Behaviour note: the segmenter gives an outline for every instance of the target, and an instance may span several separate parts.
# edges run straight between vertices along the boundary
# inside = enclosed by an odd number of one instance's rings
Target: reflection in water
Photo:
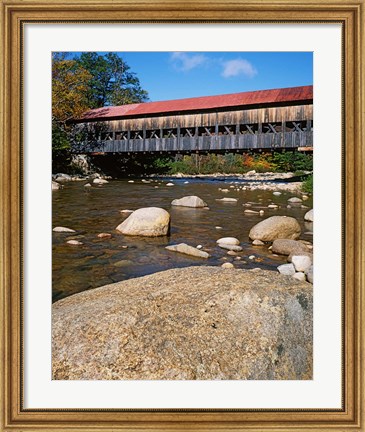
[[[67,182],[63,190],[53,192],[53,226],[64,226],[76,230],[75,236],[68,233],[52,233],[53,243],[53,301],[71,294],[122,280],[172,268],[194,265],[221,265],[223,261],[234,261],[237,268],[247,268],[260,267],[272,270],[285,261],[285,257],[275,257],[264,247],[255,247],[250,244],[248,234],[251,227],[266,217],[274,215],[286,215],[296,217],[302,226],[302,239],[312,240],[312,223],[304,223],[304,215],[308,209],[304,209],[299,205],[287,209],[287,200],[294,194],[283,192],[281,196],[276,196],[270,191],[237,191],[231,187],[228,193],[219,192],[220,187],[230,188],[231,178],[224,183],[205,180],[189,180],[189,184],[185,184],[183,180],[174,179],[175,187],[166,187],[167,180],[144,183],[139,180],[129,184],[126,180],[115,180],[105,185],[85,190],[82,182]],[[119,213],[124,209],[135,209],[148,206],[162,207],[169,211],[171,216],[171,232],[169,237],[150,238],[130,237],[118,233],[115,229],[128,215]],[[182,242],[194,246],[201,245],[212,255],[208,260],[186,256],[165,250],[165,246]],[[216,240],[225,236],[238,237],[244,250],[239,255],[242,260],[235,260],[235,256],[229,256],[226,251],[217,247]],[[209,210],[178,207],[171,206],[171,200],[189,195],[197,195],[208,204]],[[254,210],[264,209],[266,214],[262,217],[257,214],[244,214],[245,207]],[[226,203],[215,199],[223,197],[238,198],[238,203]],[[70,239],[77,239],[82,242],[83,246],[73,246],[65,243]],[[99,239],[96,235],[103,232],[112,233],[112,238]],[[269,203],[279,204],[280,208],[276,210],[266,209]],[[307,207],[312,208],[312,199],[303,202]],[[247,258],[253,254],[259,259],[254,261]],[[248,202],[254,203],[249,207],[242,206]],[[215,226],[221,226],[222,230],[217,230]]]

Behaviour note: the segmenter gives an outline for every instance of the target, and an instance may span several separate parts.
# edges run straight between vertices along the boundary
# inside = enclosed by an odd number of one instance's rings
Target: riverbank
[[[119,380],[123,379],[218,380],[246,379],[259,380],[295,380],[312,379],[312,285],[274,272],[257,269],[247,270],[201,266],[167,270],[142,277],[116,283],[70,296],[53,304],[52,311],[52,345],[53,379],[100,379]]]

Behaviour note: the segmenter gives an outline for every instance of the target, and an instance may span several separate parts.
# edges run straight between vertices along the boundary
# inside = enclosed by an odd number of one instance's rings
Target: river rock
[[[70,175],[62,173],[57,173],[59,174],[56,174],[55,180],[58,181],[64,182],[71,181],[71,179],[72,179]]]
[[[309,210],[304,216],[304,220],[309,222],[313,222],[313,209]]]
[[[257,239],[265,242],[268,241],[273,241],[280,238],[287,239],[295,239],[299,238],[301,232],[301,228],[298,222],[295,218],[283,216],[272,216],[260,222],[250,229],[249,236],[252,241]]]
[[[228,262],[224,263],[220,266],[225,269],[229,269],[234,268],[234,265],[231,263]]]
[[[259,212],[254,210],[246,209],[244,211],[245,214],[259,214]]]
[[[112,234],[108,233],[100,233],[96,236],[99,238],[111,238],[112,236]]]
[[[216,200],[216,201],[227,202],[229,202],[234,203],[238,201],[236,198],[232,198],[224,197],[225,198],[217,199]]]
[[[241,246],[231,244],[219,243],[218,242],[218,246],[223,249],[225,249],[231,251],[239,252],[243,250]]]
[[[127,209],[120,210],[120,213],[125,214],[130,214],[134,212],[133,210],[128,209]]]
[[[249,271],[238,269],[227,270],[220,267],[201,266],[174,269],[124,281],[76,294],[55,302],[52,307],[52,380],[194,380],[313,380],[313,322],[312,291],[304,281],[293,284],[291,279],[269,271]]]
[[[291,261],[295,268],[297,272],[303,272],[307,271],[310,267],[312,263],[312,261],[310,257],[305,255],[294,255],[291,260]]]
[[[89,183],[86,183],[84,186],[84,188],[90,188],[93,186]]]
[[[179,243],[181,244],[167,246],[166,249],[172,251],[182,253],[188,255],[197,257],[202,258],[209,258],[210,256],[207,252],[200,250],[194,247],[188,245],[184,243]]]
[[[68,233],[72,232],[72,233],[76,232],[75,230],[65,227],[59,227],[61,226],[53,228],[53,231],[56,232],[61,232]]]
[[[301,281],[305,281],[306,279],[306,277],[304,273],[302,272],[296,272],[292,277],[297,280]]]
[[[313,252],[309,250],[308,251],[304,251],[300,252],[299,256],[308,256],[306,257],[310,258],[311,262],[313,262]],[[294,256],[298,256],[298,253],[292,253],[287,257],[287,261],[291,263]]]
[[[58,190],[62,188],[62,186],[58,183],[54,181],[52,181],[52,191],[54,190]]]
[[[72,245],[82,245],[83,243],[77,240],[69,240],[65,243]]]
[[[94,184],[98,184],[100,185],[110,183],[107,180],[99,178],[95,178],[93,181]]]
[[[127,217],[121,224],[116,227],[117,230],[126,235],[154,237],[167,235],[169,233],[170,223],[170,216],[168,212],[162,208],[152,207],[147,207],[136,210]]]
[[[275,204],[269,204],[267,207],[270,209],[277,209],[279,206]]]
[[[240,241],[236,238],[232,237],[225,237],[217,240],[218,245],[219,244],[221,243],[229,245],[239,245]]]
[[[171,205],[176,206],[190,207],[195,208],[199,208],[206,207],[207,205],[202,199],[197,196],[186,196],[180,199],[176,199],[171,202]]]
[[[262,246],[266,244],[260,240],[257,240],[257,239],[253,241],[252,244],[254,246]]]
[[[302,199],[301,199],[297,197],[291,197],[293,198],[289,198],[288,201],[290,203],[292,203],[297,204],[302,203]]]
[[[291,254],[295,254],[300,255],[301,252],[308,252],[308,248],[306,245],[299,241],[286,239],[275,239],[272,245],[272,252],[278,254],[287,256]]]
[[[296,273],[295,268],[293,264],[285,264],[278,266],[277,269],[279,272],[279,273],[283,275],[292,276]]]
[[[280,191],[276,191],[272,193],[274,194],[272,195],[279,196],[282,194]]]
[[[174,186],[174,183],[170,183],[172,182],[168,183],[165,185],[169,187]]]
[[[313,284],[313,265],[309,267],[305,273],[308,283],[309,282]]]

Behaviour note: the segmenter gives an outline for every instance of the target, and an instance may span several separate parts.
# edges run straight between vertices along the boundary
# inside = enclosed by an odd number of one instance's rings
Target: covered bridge
[[[164,152],[174,153],[211,152],[217,153],[230,151],[245,152],[252,150],[273,150],[288,149],[313,150],[313,86],[308,86],[247,92],[213,96],[105,107],[91,110],[83,114],[81,118],[73,121],[77,126],[79,140],[73,147],[75,152],[84,153],[92,152],[105,153]]]

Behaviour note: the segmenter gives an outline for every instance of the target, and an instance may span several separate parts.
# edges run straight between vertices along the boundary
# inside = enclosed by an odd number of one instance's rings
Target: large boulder
[[[275,239],[272,245],[272,252],[276,254],[285,255],[287,256],[291,254],[295,254],[300,255],[301,252],[309,252],[309,250],[307,246],[299,241],[286,239]]]
[[[126,235],[137,236],[144,236],[151,237],[164,236],[169,233],[170,225],[170,216],[168,212],[162,208],[152,207],[148,207],[146,208],[141,208],[130,214],[131,215],[115,228],[117,230]]]
[[[298,222],[295,218],[291,217],[283,216],[272,216],[260,222],[250,229],[249,236],[251,240],[272,241],[279,239],[298,239],[301,233],[301,228]]]
[[[301,282],[271,271],[251,271],[232,268],[228,270],[221,267],[200,266],[169,270],[116,283],[70,296],[52,304],[52,377],[56,380],[306,380],[313,379],[313,345],[312,286],[306,282]]]
[[[186,196],[180,199],[176,199],[171,202],[171,205],[175,206],[179,206],[196,208],[200,208],[207,207],[207,205],[202,199],[197,196]]]

